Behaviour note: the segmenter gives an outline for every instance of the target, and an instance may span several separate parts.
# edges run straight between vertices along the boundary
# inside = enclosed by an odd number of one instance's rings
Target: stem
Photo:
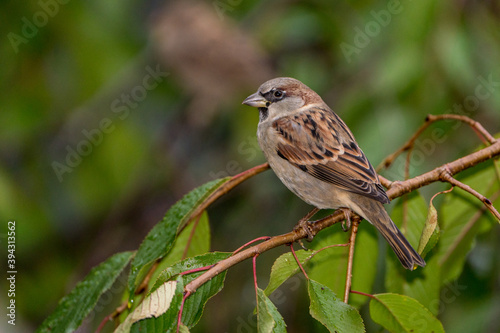
[[[195,233],[197,227],[201,217],[201,214],[197,216],[192,229],[183,252],[182,259],[185,259],[189,250],[190,245]]]
[[[358,223],[360,223],[356,220],[353,220],[351,229],[351,233],[349,241],[349,250],[347,268],[346,276],[346,280],[344,296],[344,303],[348,303],[349,294],[351,289],[352,281],[352,272],[354,255],[355,241],[357,233],[358,227]]]
[[[376,169],[377,172],[384,168],[388,168],[394,162],[397,157],[405,151],[412,149],[417,139],[422,133],[428,127],[433,123],[441,120],[452,119],[461,121],[469,125],[475,132],[480,134],[480,140],[482,135],[489,143],[494,144],[497,140],[487,131],[484,128],[481,124],[466,116],[456,115],[452,114],[434,115],[429,115],[425,118],[425,123],[420,126],[411,138],[392,154],[390,155],[379,164]]]
[[[461,115],[449,114],[445,114],[441,115],[428,115],[426,120],[433,122],[440,120],[449,119],[453,119],[461,121],[469,125],[479,137],[483,142],[483,138],[487,140],[491,144],[495,143],[496,139],[478,122],[466,116]]]
[[[402,195],[413,191],[424,186],[441,180],[441,174],[448,171],[451,176],[480,163],[498,156],[500,155],[500,140],[497,140],[495,143],[487,147],[451,162],[418,176],[404,181],[397,181],[393,182],[390,188],[387,192],[387,194],[391,199],[402,196]]]
[[[100,333],[106,324],[107,323],[124,311],[127,309],[128,303],[128,301],[124,301],[121,305],[116,308],[114,312],[104,318],[101,322],[96,330],[96,333]]]
[[[141,283],[137,288],[135,292],[136,295],[138,295],[142,293],[147,290],[147,289],[149,282],[157,268],[161,260],[162,259],[159,259],[152,265],[147,274],[144,278]]]
[[[444,173],[442,176],[443,181],[448,181],[451,185],[456,186],[473,195],[480,200],[491,213],[500,221],[500,214],[495,208],[492,204],[491,200],[487,198],[469,186],[457,180],[447,173]]]
[[[298,259],[296,255],[295,251],[293,247],[293,242],[291,245],[290,243],[290,248],[293,255],[299,267],[302,271],[305,277],[309,280],[309,278],[302,265]]]
[[[412,147],[413,147],[414,143],[416,140],[420,135],[432,122],[428,121],[428,117],[427,116],[426,121],[426,122],[419,127],[412,137],[397,150],[392,154],[390,155],[375,168],[377,172],[384,168],[388,168],[395,160],[398,156]]]
[[[258,286],[257,282],[256,265],[256,260],[258,256],[258,254],[257,254],[252,258],[253,272],[254,285],[256,300],[256,304],[258,310]]]
[[[215,265],[208,265],[210,266],[206,266],[197,268],[194,269],[181,272],[180,275],[186,275],[196,273],[201,271],[205,271],[209,269]]]
[[[263,237],[259,237],[246,243],[233,252],[233,255],[241,251],[241,250],[254,243],[261,240],[268,240],[272,237],[266,236],[261,236]]]
[[[182,319],[183,308],[186,300],[190,295],[189,291],[188,293],[187,291],[183,296],[183,298],[181,302],[181,304],[178,315],[177,322],[177,328],[176,332],[179,333],[180,329],[180,325],[182,324],[181,318]]]
[[[376,299],[376,297],[370,294],[365,293],[353,290],[351,290],[351,293],[353,293],[361,295],[372,298],[372,299]]]

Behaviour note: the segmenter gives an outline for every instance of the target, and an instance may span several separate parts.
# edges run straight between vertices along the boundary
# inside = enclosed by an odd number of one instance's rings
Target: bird
[[[302,200],[318,209],[347,209],[357,214],[374,226],[388,242],[404,268],[413,270],[418,266],[425,267],[426,263],[404,236],[391,219],[383,206],[390,201],[375,171],[356,141],[351,131],[341,118],[328,106],[318,94],[299,80],[288,77],[278,77],[265,82],[259,87],[257,92],[247,97],[242,103],[259,109],[259,122],[257,132],[258,142],[271,168],[284,185]]]

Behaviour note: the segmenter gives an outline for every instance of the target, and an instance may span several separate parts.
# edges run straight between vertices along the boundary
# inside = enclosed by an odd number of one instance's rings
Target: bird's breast
[[[340,189],[334,185],[320,180],[297,167],[278,155],[276,147],[278,139],[273,133],[269,133],[269,127],[259,125],[257,133],[259,144],[271,167],[275,173],[285,186],[304,201],[321,209],[336,209],[340,207],[345,207],[344,201],[344,196],[347,195],[346,191]]]

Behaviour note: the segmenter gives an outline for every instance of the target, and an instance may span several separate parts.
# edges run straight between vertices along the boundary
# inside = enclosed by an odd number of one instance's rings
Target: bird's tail
[[[413,248],[405,237],[393,222],[387,213],[382,203],[372,200],[365,200],[370,202],[368,205],[362,205],[361,215],[373,225],[374,225],[387,241],[391,247],[401,263],[406,269],[413,270],[415,265],[425,267],[426,263],[421,257]]]

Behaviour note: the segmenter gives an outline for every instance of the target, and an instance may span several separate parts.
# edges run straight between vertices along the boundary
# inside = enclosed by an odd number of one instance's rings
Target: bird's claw
[[[311,241],[313,240],[314,236],[310,228],[312,224],[313,223],[308,220],[309,219],[303,218],[295,225],[294,230],[295,231],[303,230],[305,231],[307,235],[306,240],[310,242]]]
[[[346,218],[342,223],[341,226],[344,232],[346,232],[349,230],[350,230],[352,224],[351,221],[351,210],[347,208],[339,208],[343,211]]]
[[[306,240],[307,239],[310,243],[313,240],[314,236],[311,229],[311,224],[315,223],[308,220],[315,215],[319,210],[318,208],[315,208],[312,210],[307,214],[294,226],[293,230],[296,232],[302,229],[306,232],[307,236]],[[306,249],[301,242],[300,245],[305,249]]]

